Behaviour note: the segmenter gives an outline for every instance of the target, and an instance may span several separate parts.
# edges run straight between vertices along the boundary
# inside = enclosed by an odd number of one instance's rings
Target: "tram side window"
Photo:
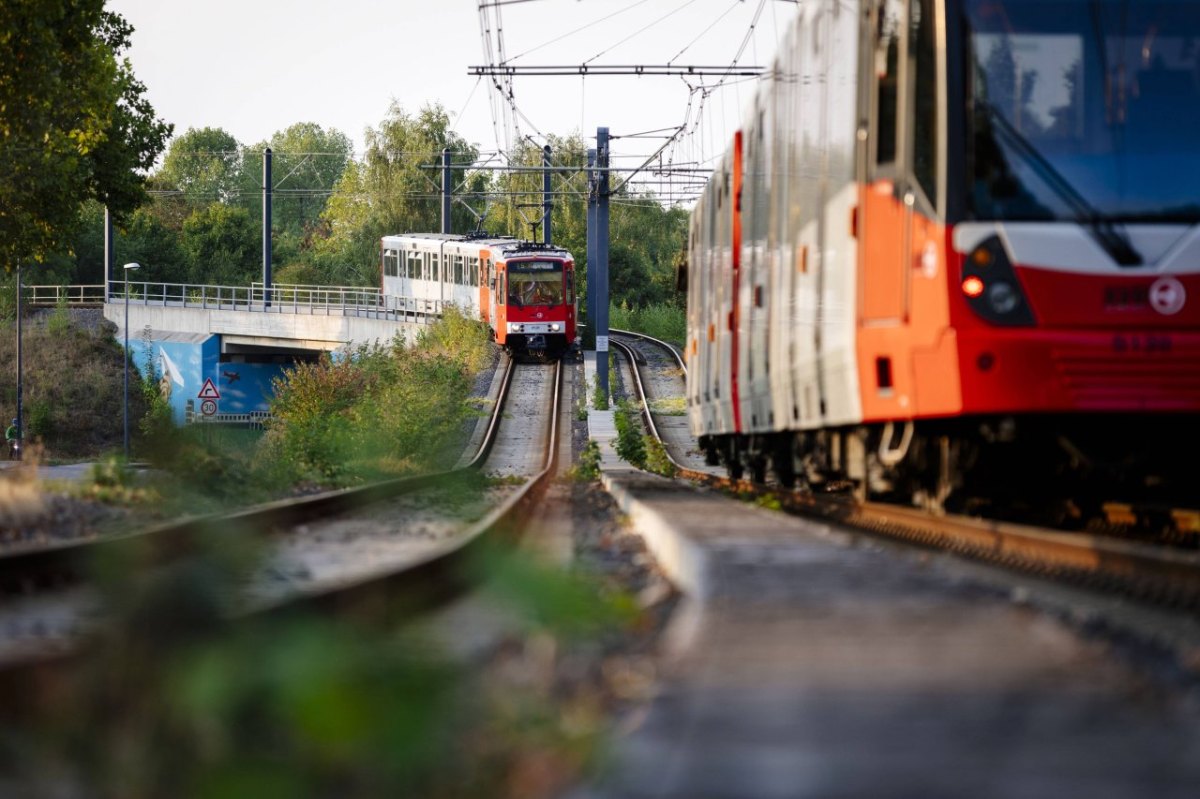
[[[881,165],[894,163],[896,159],[900,37],[903,13],[903,0],[886,0],[879,10],[876,47],[874,57],[877,82],[876,119],[876,162]]]
[[[479,259],[474,257],[469,259],[469,271],[468,284],[473,287],[477,287],[479,284]]]
[[[929,199],[936,204],[937,172],[938,113],[936,63],[936,38],[934,15],[931,0],[912,0],[910,7],[909,53],[915,72],[913,163],[913,170],[915,177]]]
[[[388,248],[384,253],[384,274],[388,277],[397,277],[399,270],[399,257],[397,251]]]
[[[409,252],[407,262],[407,276],[411,279],[419,279],[420,275],[420,254],[417,252]]]
[[[574,271],[570,269],[566,271],[566,304],[572,304],[575,302],[574,285]]]
[[[435,281],[435,282],[440,280],[439,273],[439,267],[440,255],[436,252],[431,255],[431,280]]]
[[[506,295],[505,290],[506,276],[506,272],[500,272],[497,277],[495,290],[496,302],[497,306],[504,306],[506,303]]]

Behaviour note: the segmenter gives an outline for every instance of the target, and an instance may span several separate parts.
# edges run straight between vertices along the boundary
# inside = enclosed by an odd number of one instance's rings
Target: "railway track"
[[[447,472],[386,481],[367,486],[275,502],[234,513],[192,519],[103,540],[83,541],[9,554],[0,559],[0,580],[24,590],[0,609],[0,667],[7,677],[0,693],[17,702],[29,685],[41,685],[49,674],[66,674],[83,652],[78,645],[96,606],[86,583],[87,564],[98,558],[123,557],[148,572],[186,558],[205,536],[255,536],[269,553],[252,577],[224,606],[236,617],[306,608],[353,615],[423,613],[469,591],[485,575],[479,564],[484,553],[502,545],[519,532],[555,473],[562,365],[519,366],[509,361],[479,450],[465,466]],[[482,481],[483,491],[462,501],[462,487],[477,488]]]
[[[705,467],[697,468],[676,446],[662,437],[647,398],[638,351],[652,345],[670,351],[682,374],[685,367],[674,348],[655,339],[626,331],[613,331],[613,344],[630,366],[631,379],[649,433],[661,440],[680,477],[743,495],[750,495],[790,512],[814,516],[865,531],[1061,581],[1119,593],[1149,603],[1190,610],[1200,609],[1200,554],[1113,536],[1062,531],[959,515],[940,516],[917,509],[872,502],[858,502],[843,494],[811,494],[731,480]],[[1122,518],[1127,525],[1133,526],[1133,518]],[[1190,514],[1180,517],[1190,524]]]

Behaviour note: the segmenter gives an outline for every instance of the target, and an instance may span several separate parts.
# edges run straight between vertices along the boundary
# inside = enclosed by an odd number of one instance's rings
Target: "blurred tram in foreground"
[[[382,294],[457,306],[469,315],[480,318],[492,328],[497,343],[513,354],[556,358],[575,342],[576,324],[574,265],[572,254],[560,248],[511,238],[441,234],[406,234],[382,238]]]
[[[1144,498],[1191,490],[1196,476],[1200,376],[1200,2],[1083,0],[814,0],[802,4],[746,116],[692,215],[686,278],[688,298],[688,408],[691,427],[712,461],[762,480],[770,467],[782,482],[850,480],[863,493],[952,508],[1060,500],[1060,513],[1076,514],[1074,503],[1122,492]]]

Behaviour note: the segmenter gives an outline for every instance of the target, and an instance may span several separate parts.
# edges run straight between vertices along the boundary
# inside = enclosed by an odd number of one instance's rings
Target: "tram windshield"
[[[968,136],[968,203],[975,218],[1015,220],[1070,219],[1094,224],[1118,222],[1200,222],[1200,2],[1188,0],[965,0],[966,60],[973,75],[965,82]]]
[[[511,263],[508,268],[508,299],[510,303],[519,307],[528,306],[558,305],[563,303],[563,265],[557,262],[541,261]]]

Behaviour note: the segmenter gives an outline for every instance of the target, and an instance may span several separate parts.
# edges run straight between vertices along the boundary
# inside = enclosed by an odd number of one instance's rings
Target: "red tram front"
[[[559,357],[574,343],[576,332],[574,261],[567,251],[550,247],[540,247],[527,243],[516,243],[496,251],[496,285],[492,295],[494,325],[498,342],[509,351],[548,357]]]

